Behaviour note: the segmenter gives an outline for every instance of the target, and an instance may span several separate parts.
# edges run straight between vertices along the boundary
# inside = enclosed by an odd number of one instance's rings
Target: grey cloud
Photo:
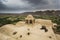
[[[59,4],[60,1],[56,0],[21,0],[23,1],[27,1],[30,6],[31,7],[28,7],[25,5],[27,4],[23,5],[27,7],[25,7],[22,6],[22,8],[19,6],[15,7],[15,5],[12,7],[8,7],[0,1],[0,12],[1,10],[8,11],[20,11],[18,10],[23,11],[25,11],[30,10],[28,11],[33,10],[34,12],[34,10],[47,9],[60,9],[60,2]]]
[[[34,7],[40,7],[38,8],[42,7],[46,7],[48,8],[51,7],[51,8],[56,5],[57,5],[57,1],[55,0],[26,0],[30,3],[33,4]],[[42,9],[43,9],[44,8],[42,8]],[[45,9],[46,9],[46,8],[45,8]]]
[[[37,5],[40,4],[38,5],[44,4],[42,5],[47,4],[49,3],[45,1],[47,0],[26,0],[30,2],[28,3],[31,3],[35,5]]]
[[[16,8],[12,7],[8,7],[4,4],[3,4],[1,0],[0,1],[0,11],[8,11],[17,10],[21,10],[17,7],[14,7]]]
[[[0,0],[0,10],[2,10],[6,9],[6,7]]]

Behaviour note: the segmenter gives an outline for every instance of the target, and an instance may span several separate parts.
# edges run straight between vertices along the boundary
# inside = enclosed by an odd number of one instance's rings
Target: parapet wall
[[[42,25],[49,26],[51,26],[52,28],[53,24],[51,20],[50,20],[38,19],[34,20],[37,22],[35,23],[38,23]]]

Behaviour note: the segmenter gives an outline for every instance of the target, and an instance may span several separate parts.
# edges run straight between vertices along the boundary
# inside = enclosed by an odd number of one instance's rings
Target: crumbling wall
[[[36,19],[35,22],[39,24],[44,25],[49,27],[50,25],[52,28],[53,24],[51,20],[50,20],[38,19]]]

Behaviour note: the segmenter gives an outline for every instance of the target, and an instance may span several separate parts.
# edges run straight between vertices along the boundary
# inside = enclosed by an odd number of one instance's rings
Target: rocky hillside
[[[42,11],[30,12],[18,13],[0,13],[0,15],[16,15],[14,16],[19,15],[23,15],[24,16],[29,14],[36,15],[43,15],[41,16],[46,15],[52,16],[50,15],[59,16],[60,16],[60,10],[45,10],[47,11]]]

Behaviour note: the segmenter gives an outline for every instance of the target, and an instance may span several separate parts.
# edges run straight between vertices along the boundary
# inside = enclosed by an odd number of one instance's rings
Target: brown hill
[[[42,11],[30,12],[18,13],[0,13],[0,17],[2,15],[16,15],[14,16],[19,15],[23,15],[24,16],[29,14],[36,15],[47,15],[51,16],[52,15],[56,16],[60,16],[60,10],[55,10],[57,11],[53,10],[45,10],[47,11]]]

